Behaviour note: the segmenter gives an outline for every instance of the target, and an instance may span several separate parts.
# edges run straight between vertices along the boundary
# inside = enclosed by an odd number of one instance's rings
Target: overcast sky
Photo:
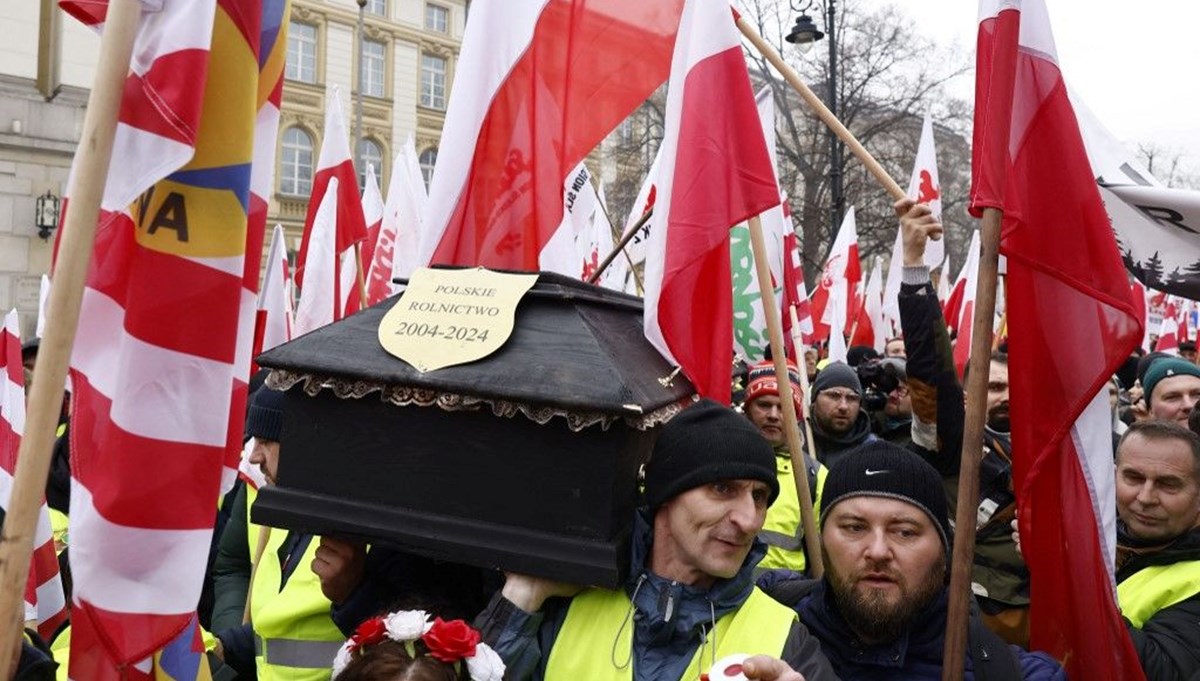
[[[1076,94],[1084,100],[1102,122],[1134,151],[1136,142],[1152,142],[1184,153],[1189,168],[1200,169],[1200,35],[1200,2],[1193,0],[1045,0],[1048,6],[1062,71]],[[913,18],[916,28],[942,44],[958,43],[974,62],[978,4],[975,0],[910,0],[900,3],[901,11]],[[969,100],[973,95],[973,72],[954,86],[954,93]],[[863,0],[871,5],[889,4],[892,0]]]

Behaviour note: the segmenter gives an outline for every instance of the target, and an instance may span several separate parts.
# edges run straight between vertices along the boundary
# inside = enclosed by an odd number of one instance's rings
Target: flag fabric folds
[[[861,299],[861,274],[854,207],[852,205],[845,215],[812,297],[813,316],[815,323],[814,335],[818,341],[829,337],[831,327],[844,334],[851,329],[842,326],[856,319]],[[843,308],[837,312],[842,324],[834,323],[834,311],[831,306],[834,301],[839,301]]]
[[[297,285],[303,289],[308,261],[308,249],[314,222],[319,207],[328,191],[330,180],[334,178],[338,180],[335,204],[337,230],[334,250],[339,255],[366,238],[367,230],[362,202],[357,190],[357,178],[349,147],[349,137],[345,127],[339,88],[335,84],[327,90],[323,137],[316,170],[313,177],[312,190],[308,204],[302,241],[294,277]]]
[[[864,292],[863,300],[854,329],[854,334],[850,344],[871,347],[879,353],[883,353],[890,330],[886,325],[883,309],[883,283],[881,258],[876,256],[871,274],[868,279]]]
[[[430,241],[421,245],[420,263],[472,265],[521,270],[537,270],[539,253],[562,221],[562,180],[612,130],[662,83],[667,76],[682,0],[647,3],[642,0],[483,0],[472,5],[439,150],[439,162],[430,191]]]
[[[1111,428],[1105,384],[1143,337],[1118,249],[1097,190],[1059,67],[1044,0],[982,0],[980,4],[975,118],[970,209],[978,217],[986,207],[1004,211],[1001,249],[1007,258],[1009,345],[1015,489],[1018,499],[1022,546],[1031,575],[1031,646],[1064,660],[1069,676],[1086,680],[1145,678],[1116,605],[1113,576],[1115,553],[1115,515]]]
[[[336,239],[340,211],[338,207],[340,179],[333,176],[327,184],[328,189],[320,203],[309,234],[308,268],[309,272],[308,282],[301,288],[295,315],[294,335],[299,336],[331,323],[340,318],[343,309],[338,297],[339,290]]]
[[[18,317],[15,309],[7,314],[0,332],[0,509],[7,511],[11,495],[20,441],[24,431],[26,413],[25,408],[24,377]],[[35,622],[38,633],[48,640],[66,619],[68,614],[47,505],[43,498],[34,535],[34,546],[26,589],[24,622]]]
[[[920,203],[929,205],[935,218],[941,219],[942,205],[931,114],[927,112],[924,118],[921,135],[910,181],[906,195]],[[903,257],[902,234],[898,227],[892,251],[884,293],[884,314],[898,331],[900,324],[898,298],[901,286]],[[941,265],[945,257],[945,239],[927,242],[924,258],[925,265],[932,269]]]
[[[684,5],[676,41],[666,105],[662,163],[645,272],[645,334],[652,344],[686,374],[701,395],[729,403],[732,332],[729,239],[729,227],[780,203],[770,158],[764,140],[740,42],[727,5],[703,0],[688,0]]]
[[[292,302],[292,288],[283,227],[277,224],[274,228],[263,275],[263,282],[257,297],[256,312],[256,326],[254,352],[255,356],[273,348],[291,339],[294,320],[294,314]]]
[[[657,186],[662,149],[661,144],[657,151],[629,214],[622,235],[628,234],[647,211],[654,208],[657,197]],[[653,221],[648,219],[639,229],[639,233],[633,236],[628,242],[626,250],[633,264],[640,264],[645,261],[650,232]]]
[[[952,326],[957,332],[953,350],[953,357],[956,371],[960,379],[964,377],[964,373],[971,349],[979,268],[981,253],[980,233],[975,229],[968,249],[967,260],[953,295],[958,296],[955,302],[955,317]]]
[[[232,481],[241,429],[246,377],[252,344],[256,285],[263,234],[250,234],[251,213],[266,206],[252,190],[256,121],[277,82],[260,83],[261,57],[282,70],[282,44],[263,45],[286,25],[286,3],[196,0],[144,11],[122,104],[117,142],[84,291],[78,335],[72,358],[72,453],[71,546],[74,583],[70,672],[74,678],[121,678],[150,664],[149,658],[193,625],[211,538],[215,504],[224,477]],[[250,257],[255,285],[247,285]]]

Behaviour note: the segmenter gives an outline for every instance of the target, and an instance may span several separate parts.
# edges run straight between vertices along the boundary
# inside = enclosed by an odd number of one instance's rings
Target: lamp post
[[[353,139],[353,157],[357,163],[360,150],[362,135],[363,103],[365,76],[363,72],[364,34],[364,17],[367,0],[357,0],[359,10],[356,30],[358,50],[357,55],[357,69],[359,81],[355,101],[355,117]]]
[[[828,35],[829,56],[828,65],[828,91],[826,105],[836,117],[838,113],[837,76],[836,0],[807,0],[798,6],[789,1],[792,10],[800,13],[792,30],[784,39],[788,42],[796,45],[802,53],[808,53],[816,42]],[[836,238],[844,212],[842,141],[829,129],[830,162],[831,212],[831,241]],[[823,17],[825,32],[820,31],[808,12],[814,9],[820,9]]]

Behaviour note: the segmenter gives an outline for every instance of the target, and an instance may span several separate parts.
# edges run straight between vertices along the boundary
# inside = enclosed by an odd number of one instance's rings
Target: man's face
[[[827,579],[840,612],[854,631],[868,643],[892,641],[900,635],[916,613],[932,601],[943,587],[946,567],[946,556],[939,534],[928,515],[910,503],[883,497],[855,497],[838,503],[830,512],[822,533]]]
[[[1155,385],[1153,394],[1149,398],[1150,411],[1154,418],[1174,421],[1185,427],[1192,408],[1200,399],[1200,377],[1188,375],[1178,375],[1164,378]]]
[[[256,438],[256,443],[250,455],[249,462],[259,467],[266,479],[269,485],[275,485],[279,458],[280,442]]]
[[[902,380],[897,387],[888,393],[887,400],[884,411],[887,416],[899,418],[911,417],[912,413],[911,397],[908,390],[907,383]]]
[[[805,350],[805,362],[806,370],[810,380],[814,377],[817,372],[816,370],[816,366],[818,362],[818,355],[817,351],[813,349]]]
[[[1148,439],[1135,432],[1127,437],[1118,450],[1116,474],[1116,494],[1119,515],[1133,536],[1146,541],[1169,541],[1195,527],[1200,516],[1200,483],[1197,482],[1194,457],[1187,443],[1178,439]]]
[[[895,338],[887,342],[885,346],[884,357],[894,357],[906,359],[906,352],[904,340],[900,338]]]
[[[654,541],[650,568],[659,576],[706,589],[717,579],[734,577],[741,568],[756,536],[764,524],[771,488],[761,480],[722,480],[693,488],[665,502],[656,512]]]
[[[834,387],[822,391],[816,395],[813,406],[813,415],[820,427],[829,434],[840,436],[850,431],[859,415],[861,404],[861,396],[849,388],[839,387]]]
[[[994,430],[1007,433],[1010,429],[1009,406],[1009,374],[1007,364],[999,362],[991,361],[989,369],[987,400],[987,425]]]
[[[745,414],[767,440],[773,445],[783,444],[785,436],[783,428],[782,413],[780,400],[777,395],[763,395],[745,404]]]

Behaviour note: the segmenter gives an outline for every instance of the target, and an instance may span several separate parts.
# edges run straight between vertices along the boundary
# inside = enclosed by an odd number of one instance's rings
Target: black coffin
[[[695,390],[643,339],[641,300],[544,272],[517,308],[514,332],[504,346],[486,359],[422,374],[378,344],[377,327],[396,297],[267,352],[257,362],[273,370],[267,383],[287,391],[277,486],[260,491],[251,515],[256,523],[331,535],[351,535],[395,544],[430,557],[608,587],[617,586],[625,575],[638,468],[649,456],[657,430]]]

